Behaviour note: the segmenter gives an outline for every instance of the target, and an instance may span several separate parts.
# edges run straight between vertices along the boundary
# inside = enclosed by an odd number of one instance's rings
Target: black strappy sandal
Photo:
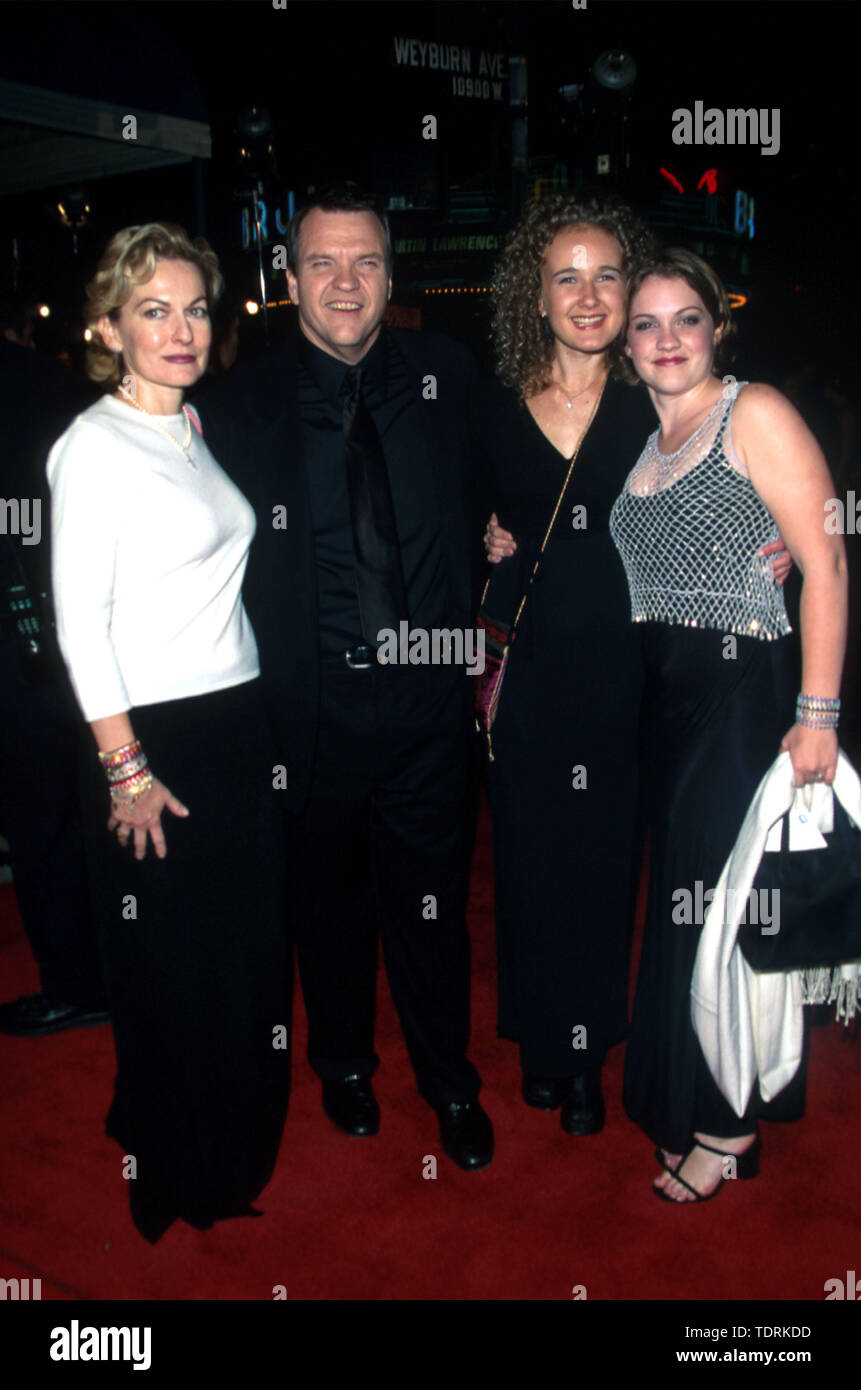
[[[665,1171],[671,1173],[675,1173],[676,1169],[669,1166],[666,1160],[666,1151],[659,1147],[654,1150],[654,1156],[660,1167]],[[679,1163],[676,1167],[680,1166],[684,1156],[683,1156]]]
[[[740,1154],[733,1155],[696,1140],[683,1156],[676,1169],[671,1169],[663,1160],[662,1150],[656,1150],[656,1158],[660,1153],[659,1164],[692,1194],[696,1202],[704,1202],[716,1196],[725,1184],[724,1178],[709,1194],[702,1194],[681,1176],[679,1170],[697,1147],[725,1158],[735,1159],[736,1163],[735,1177],[742,1180],[748,1180],[757,1176],[759,1169],[759,1160],[761,1148],[761,1138],[757,1135],[752,1144]],[[666,1194],[662,1188],[652,1188],[656,1196],[675,1205],[687,1205]]]

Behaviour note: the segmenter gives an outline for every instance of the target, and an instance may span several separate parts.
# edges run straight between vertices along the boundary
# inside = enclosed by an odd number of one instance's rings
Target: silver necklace
[[[580,396],[589,390],[591,383],[583,388],[572,397],[567,392],[564,388],[557,380],[553,382],[558,388],[566,398],[566,405],[569,410],[573,409],[573,402]]]
[[[189,464],[197,471],[197,466],[189,451],[192,438],[192,427],[191,418],[186,406],[182,405],[182,411],[186,424],[186,439],[181,443],[173,434],[152,417],[152,414],[128,393],[122,392],[123,397],[127,402],[146,416],[153,427],[173,444],[175,448],[183,454]]]
[[[655,451],[661,460],[673,461],[684,451],[694,444],[703,434],[717,410],[724,402],[729,388],[725,387],[720,396],[696,430],[674,451],[668,454],[663,453],[658,446],[658,441],[661,431],[660,426],[654,435]]]

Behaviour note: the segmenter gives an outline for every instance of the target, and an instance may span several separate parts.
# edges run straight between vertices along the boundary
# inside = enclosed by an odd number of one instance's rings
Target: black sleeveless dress
[[[633,867],[637,798],[637,746],[642,677],[639,629],[632,625],[624,570],[607,528],[611,507],[656,418],[645,392],[610,379],[580,451],[569,488],[518,627],[494,729],[489,784],[493,823],[500,1034],[519,1042],[524,1073],[561,1080],[602,1064],[607,1049],[625,1036],[627,954],[635,885]],[[480,411],[481,441],[486,458],[488,502],[518,542],[518,554],[494,567],[487,602],[488,611],[509,621],[528,583],[530,572],[570,463],[551,445],[516,395],[496,382],[487,384]]]
[[[759,545],[777,536],[776,526],[750,484],[729,466],[726,438],[735,390],[729,387],[715,409],[714,440],[699,451],[702,457],[670,486],[646,496],[631,496],[627,487],[613,511],[612,529],[648,611],[652,592],[657,604],[680,604],[676,620],[648,620],[632,624],[642,632],[645,673],[644,711],[647,804],[650,836],[650,877],[647,915],[626,1064],[623,1099],[627,1114],[655,1141],[671,1152],[686,1152],[696,1131],[727,1138],[752,1133],[757,1118],[796,1119],[804,1104],[804,1066],[786,1090],[766,1106],[755,1088],[745,1115],[739,1117],[721,1094],[707,1066],[691,1021],[690,991],[694,962],[705,910],[704,894],[716,885],[759,782],[777,756],[781,739],[794,722],[794,696],[798,687],[797,642],[777,616],[783,602],[771,600],[772,641],[726,628],[739,591],[748,591],[747,612],[753,615],[749,594],[762,588],[753,564]],[[738,580],[740,535],[750,536],[746,585]],[[689,603],[715,612],[715,626],[698,626]],[[754,616],[747,627],[762,626]]]

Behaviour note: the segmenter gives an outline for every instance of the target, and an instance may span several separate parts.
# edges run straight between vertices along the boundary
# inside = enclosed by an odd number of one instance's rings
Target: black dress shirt
[[[426,413],[428,406],[417,393],[406,362],[393,337],[384,329],[359,363],[364,370],[363,396],[379,433],[388,468],[406,588],[411,627],[446,627],[446,586],[433,463],[427,445]],[[361,641],[343,431],[344,389],[349,365],[318,348],[301,335],[298,348],[299,368],[297,387],[314,538],[321,653],[335,654]]]

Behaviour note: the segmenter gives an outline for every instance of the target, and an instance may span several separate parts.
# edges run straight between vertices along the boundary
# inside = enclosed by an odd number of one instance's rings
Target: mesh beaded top
[[[732,449],[731,411],[743,383],[732,380],[700,427],[675,453],[666,456],[658,450],[658,429],[650,437],[613,508],[609,527],[626,569],[634,622],[653,621],[714,629],[771,641],[790,632],[782,591],[773,578],[770,558],[757,555],[759,548],[779,538],[778,526],[755,490],[745,468]]]

